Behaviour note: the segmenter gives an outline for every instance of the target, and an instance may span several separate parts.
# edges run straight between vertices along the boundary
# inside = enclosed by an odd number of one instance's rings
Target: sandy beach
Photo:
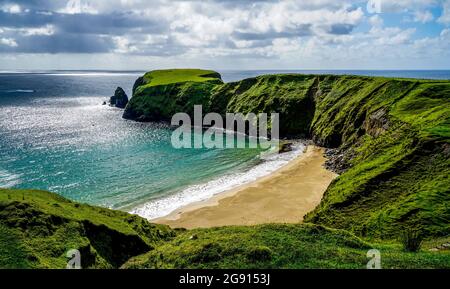
[[[152,220],[152,222],[166,224],[174,228],[201,228],[232,225],[252,225],[266,223],[297,223],[302,221],[305,214],[312,210],[319,204],[324,192],[331,182],[338,175],[327,170],[323,166],[325,159],[323,155],[324,149],[314,146],[308,146],[303,154],[270,175],[256,181],[217,195],[208,200],[192,204],[179,209],[165,217]]]

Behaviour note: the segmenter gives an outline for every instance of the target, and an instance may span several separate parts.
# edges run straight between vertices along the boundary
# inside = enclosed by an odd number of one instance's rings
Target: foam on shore
[[[228,191],[266,176],[288,164],[292,160],[296,158],[304,152],[306,145],[300,142],[293,144],[292,151],[280,154],[276,152],[267,153],[260,156],[262,162],[251,168],[247,171],[229,174],[205,183],[191,186],[177,193],[153,200],[131,210],[130,213],[135,214],[148,219],[154,219],[166,216],[178,209],[193,203],[204,201],[218,194]]]

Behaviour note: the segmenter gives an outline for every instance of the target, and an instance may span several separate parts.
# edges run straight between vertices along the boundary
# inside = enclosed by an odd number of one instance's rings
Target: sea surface
[[[304,145],[298,144],[293,152],[281,155],[259,149],[174,149],[170,141],[172,130],[165,125],[152,123],[139,123],[122,119],[123,110],[102,105],[114,91],[117,86],[122,86],[129,96],[134,82],[144,71],[50,71],[30,72],[0,72],[0,187],[50,190],[70,199],[96,205],[134,212],[150,219],[166,215],[181,206],[208,198],[218,193],[266,175],[282,166],[302,151]],[[450,79],[450,71],[220,71],[224,81],[229,82],[264,74],[286,73],[331,74],[350,74],[437,79]]]

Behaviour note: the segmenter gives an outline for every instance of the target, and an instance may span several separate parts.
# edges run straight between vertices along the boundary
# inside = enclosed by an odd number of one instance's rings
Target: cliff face
[[[276,112],[280,113],[280,136],[299,136],[310,137],[318,144],[339,151],[334,166],[347,169],[328,189],[319,207],[305,217],[307,221],[350,230],[361,235],[371,235],[379,237],[393,237],[406,228],[417,229],[428,235],[444,235],[450,233],[450,208],[450,148],[450,82],[351,76],[315,75],[268,75],[231,83],[209,82],[199,84],[194,82],[173,83],[162,86],[136,89],[134,106],[126,109],[134,113],[131,118],[142,120],[168,120],[174,113],[183,112],[192,113],[194,104],[203,104],[204,113],[213,112],[224,114],[228,112]]]
[[[140,121],[170,121],[172,115],[178,112],[185,112],[192,113],[194,105],[201,104],[208,110],[209,100],[216,86],[222,82],[219,74],[212,71],[202,70],[184,69],[186,70],[175,70],[155,71],[147,73],[136,81],[133,87],[133,96],[126,108],[122,118]]]
[[[392,237],[409,228],[420,231],[426,235],[447,235],[450,231],[450,210],[450,155],[449,151],[450,133],[450,82],[351,77],[321,77],[320,92],[316,98],[316,113],[310,129],[313,137],[319,144],[340,149],[350,168],[331,184],[318,208],[306,217],[307,221],[348,229],[360,235],[370,235],[378,237]]]
[[[209,111],[220,113],[224,116],[226,112],[259,113],[269,113],[276,112],[280,114],[280,135],[284,137],[289,136],[300,136],[307,137],[310,133],[310,124],[314,116],[315,110],[314,96],[317,79],[313,76],[303,75],[269,75],[217,86],[214,91],[210,99]]]

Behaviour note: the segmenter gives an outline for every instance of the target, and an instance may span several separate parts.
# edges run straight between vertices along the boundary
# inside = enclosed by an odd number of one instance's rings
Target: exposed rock
[[[377,137],[381,134],[389,129],[389,125],[388,114],[385,109],[379,109],[368,117],[365,122],[365,130],[367,133],[373,137]]]
[[[279,146],[279,151],[280,155],[282,153],[286,153],[292,151],[292,147],[293,143],[291,142],[281,142]]]
[[[436,252],[444,250],[450,250],[450,243],[445,243],[441,245],[439,245],[436,247],[429,249],[429,251]]]
[[[118,87],[115,92],[114,96],[111,96],[110,101],[110,105],[113,106],[120,108],[125,108],[128,103],[128,98],[124,90],[120,87]]]
[[[325,163],[325,168],[338,174],[342,174],[351,167],[350,161],[353,157],[353,153],[349,150],[341,149],[326,149],[325,154],[325,155],[327,159]]]
[[[132,93],[134,95],[137,88],[142,85],[144,84],[144,79],[143,77],[139,77],[135,82],[133,86]]]

